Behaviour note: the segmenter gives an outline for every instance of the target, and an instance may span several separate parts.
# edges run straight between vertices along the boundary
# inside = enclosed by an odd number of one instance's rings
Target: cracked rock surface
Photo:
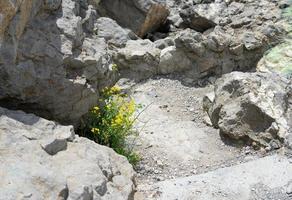
[[[132,167],[124,157],[117,155],[112,149],[97,144],[85,138],[79,137],[75,135],[72,126],[62,126],[50,121],[38,117],[32,114],[27,114],[21,111],[11,111],[0,107],[0,172],[1,176],[0,185],[0,200],[30,199],[34,200],[45,199],[80,199],[87,200],[91,199],[98,200],[123,200],[130,199],[133,194],[134,188],[134,181],[133,183],[134,172]]]
[[[92,6],[88,5],[86,0],[82,3],[71,0],[56,1],[38,0],[26,1],[28,0],[10,1],[1,1],[0,12],[4,14],[4,19],[1,24],[0,39],[0,105],[15,109],[21,109],[29,112],[33,112],[48,119],[53,119],[64,124],[78,124],[81,116],[87,113],[90,108],[98,102],[99,89],[107,85],[111,85],[114,79],[114,74],[111,70],[111,56],[108,52],[105,38],[98,38],[94,32],[95,28],[94,24],[98,16]]]

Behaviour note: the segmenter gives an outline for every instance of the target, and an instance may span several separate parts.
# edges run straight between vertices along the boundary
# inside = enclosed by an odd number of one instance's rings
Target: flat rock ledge
[[[203,174],[167,181],[160,182],[151,186],[153,193],[146,197],[137,197],[136,200],[144,199],[155,200],[153,199],[166,200],[182,199],[189,200],[193,199],[200,200],[267,200],[278,199],[285,200],[291,199],[292,189],[291,191],[292,181],[292,166],[288,158],[278,155],[273,155],[250,162],[230,167],[220,169]]]
[[[97,144],[85,138],[80,137],[74,134],[73,126],[63,126],[59,125],[54,122],[43,119],[32,114],[27,114],[21,111],[12,111],[0,107],[0,186],[0,200],[30,199],[32,200],[47,199],[56,199],[61,200],[65,199],[100,200],[122,200],[131,199],[133,195],[135,187],[134,182],[134,172],[132,167],[124,157],[118,155],[111,149]]]

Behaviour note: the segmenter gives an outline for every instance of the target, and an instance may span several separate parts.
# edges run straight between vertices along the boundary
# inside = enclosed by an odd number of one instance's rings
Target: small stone
[[[292,194],[292,183],[291,183],[287,186],[286,191],[287,194]]]
[[[163,181],[166,180],[162,177],[157,177],[156,180],[159,181]]]

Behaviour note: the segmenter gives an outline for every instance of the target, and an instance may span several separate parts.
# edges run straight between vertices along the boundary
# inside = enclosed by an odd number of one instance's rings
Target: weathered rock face
[[[285,28],[287,33],[288,33],[284,40],[278,45],[273,48],[265,55],[263,57],[259,62],[257,66],[257,70],[263,72],[277,73],[285,76],[290,77],[292,76],[292,7],[288,7],[283,11],[282,15],[284,19],[288,19],[285,21],[287,22],[284,27]]]
[[[127,0],[123,1],[109,0],[101,0],[97,8],[101,14],[109,16],[117,21],[121,26],[129,28],[142,38],[148,33],[157,30],[159,26],[164,24],[169,14],[169,12],[164,2],[157,2],[150,0]]]
[[[279,76],[271,74],[251,73],[234,72],[224,76],[216,81],[215,94],[214,99],[205,97],[204,103],[205,109],[208,113],[211,120],[214,126],[220,129],[221,133],[225,134],[232,138],[253,141],[260,145],[272,148],[280,148],[289,134],[292,134],[291,129],[292,128],[291,119],[292,106],[291,101],[291,80],[289,80]]]
[[[115,54],[114,58],[115,62],[118,66],[122,76],[136,80],[144,79],[154,75],[158,74],[158,67],[160,56],[160,49],[156,48],[154,44],[149,40],[138,40],[136,41],[128,41],[125,47],[118,50]]]
[[[118,25],[117,22],[110,18],[102,17],[101,17],[96,20],[95,27],[96,32],[99,38],[104,38],[107,42],[109,45],[113,45],[117,47],[123,47],[126,45],[127,41],[133,39],[137,39],[138,37],[131,31],[123,28]]]
[[[23,199],[65,199],[124,200],[130,199],[133,194],[134,185],[133,180],[134,172],[131,166],[124,157],[117,155],[113,150],[95,143],[87,139],[79,137],[74,134],[73,126],[61,126],[51,121],[43,119],[31,114],[26,114],[20,111],[10,111],[0,107],[0,132],[1,138],[0,143],[1,159],[0,168],[1,176],[0,199],[6,200]]]
[[[236,70],[244,71],[254,69],[264,53],[272,46],[279,43],[280,39],[285,32],[280,6],[283,5],[278,2],[274,2],[263,0],[261,1],[242,1],[238,2],[216,1],[201,1],[195,2],[175,1],[162,1],[170,8],[170,15],[168,18],[170,25],[170,31],[168,34],[162,33],[154,33],[152,38],[156,47],[162,50],[156,72],[159,74],[166,74],[179,72],[191,79],[195,80],[210,75],[221,75]],[[140,59],[144,69],[152,69],[154,64]],[[136,48],[130,49],[127,47],[124,56],[135,52]],[[122,62],[121,69],[127,68]]]
[[[58,121],[65,124],[78,124],[80,117],[86,113],[97,101],[100,88],[111,84],[117,80],[117,72],[111,69],[112,62],[117,64],[122,77],[129,77],[139,80],[158,74],[180,73],[195,81],[200,78],[210,75],[219,75],[236,70],[247,70],[255,67],[259,59],[270,46],[278,42],[278,37],[283,33],[281,19],[281,4],[277,2],[264,0],[260,1],[192,1],[154,0],[140,1],[136,0],[116,1],[107,0],[103,1],[89,0],[83,1],[65,0],[61,1],[37,0],[29,1],[23,0],[13,1],[3,0],[0,5],[1,18],[0,39],[0,105],[11,108],[17,108],[36,113],[40,116]],[[138,40],[136,33],[142,37],[148,33],[155,42]],[[169,30],[159,30],[167,20]],[[113,18],[99,17],[105,15]]]
[[[96,36],[96,29],[101,21],[96,22],[97,14],[93,7],[85,1],[80,2],[71,0],[55,1],[41,0],[25,1],[27,0],[11,1],[5,0],[1,2],[1,12],[2,16],[0,35],[1,40],[0,47],[0,105],[13,108],[20,108],[24,110],[32,111],[40,115],[49,119],[54,119],[66,124],[76,124],[81,116],[87,112],[89,108],[97,103],[99,89],[106,85],[110,85],[114,80],[115,75],[111,70],[111,56],[108,52],[105,39]],[[124,37],[117,40],[119,44],[128,38]]]

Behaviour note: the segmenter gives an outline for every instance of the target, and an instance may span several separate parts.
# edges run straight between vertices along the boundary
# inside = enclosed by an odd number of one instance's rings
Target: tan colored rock
[[[159,4],[153,4],[148,12],[145,20],[138,33],[138,36],[143,37],[148,33],[153,31],[157,29],[163,24],[164,24],[170,12],[169,11],[165,5]]]
[[[158,3],[154,1],[150,0],[142,0],[144,1],[136,0],[126,0],[122,1],[110,0],[101,0],[98,7],[99,12],[103,15],[108,16],[113,19],[117,21],[119,25],[130,29],[134,32],[141,37],[145,36],[148,33],[157,30],[166,20],[170,13],[166,3]]]
[[[1,0],[0,3],[0,40],[2,40],[3,36],[4,33],[6,29],[9,24],[10,21],[13,17],[17,11],[17,9],[21,1],[22,0],[19,0],[14,3],[8,0]]]
[[[27,23],[30,17],[32,9],[33,1],[31,0],[23,0],[20,6],[19,12],[20,12],[19,16],[19,20],[16,26],[16,36],[18,40],[22,34]]]
[[[16,30],[16,36],[18,40],[20,37],[28,21],[31,14],[33,2],[32,0],[19,0],[15,1],[3,0],[0,3],[0,40],[2,39],[5,32],[9,24],[13,18],[14,17],[15,17],[17,12],[19,12],[18,19],[14,25]]]

